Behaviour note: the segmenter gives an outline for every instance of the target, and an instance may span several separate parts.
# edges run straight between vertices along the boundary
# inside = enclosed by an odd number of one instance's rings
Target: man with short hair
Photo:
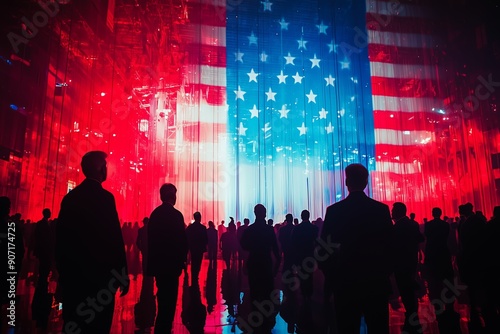
[[[191,260],[191,285],[198,286],[198,279],[204,252],[206,252],[208,240],[207,235],[207,230],[205,226],[201,224],[201,212],[196,212],[193,214],[194,222],[186,228],[186,232]]]
[[[59,281],[62,291],[63,313],[63,332],[100,333],[109,333],[111,328],[115,301],[115,294],[117,289],[121,289],[121,296],[125,295],[129,288],[129,278],[123,239],[116,207],[114,196],[101,186],[107,177],[106,153],[101,151],[90,151],[82,157],[81,166],[86,179],[67,194],[63,198],[56,228],[56,263],[59,274]]]
[[[389,323],[388,300],[390,289],[389,277],[393,269],[393,227],[388,206],[370,198],[363,192],[368,183],[368,171],[362,164],[350,164],[345,170],[346,179],[345,183],[350,194],[343,200],[328,207],[326,212],[321,239],[327,253],[331,254],[330,258],[325,262],[323,266],[327,279],[331,281],[334,296],[338,333],[359,333],[360,329],[361,316],[364,315],[369,333],[389,333]]]
[[[178,294],[179,282],[179,277],[186,264],[188,249],[188,243],[185,228],[184,218],[181,212],[174,207],[177,197],[177,189],[172,183],[166,183],[160,187],[160,196],[162,204],[153,210],[150,216],[148,227],[148,275],[154,276],[156,280],[157,292],[158,311],[155,323],[154,334],[171,333]]]

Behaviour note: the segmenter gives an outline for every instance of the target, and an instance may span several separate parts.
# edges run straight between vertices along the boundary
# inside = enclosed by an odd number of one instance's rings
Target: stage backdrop
[[[36,90],[44,94],[27,114],[25,145],[20,172],[9,164],[9,175],[21,179],[14,196],[14,209],[24,213],[26,218],[38,219],[43,208],[48,206],[57,214],[62,197],[83,179],[78,163],[87,150],[101,149],[109,153],[109,180],[103,185],[115,194],[120,217],[126,221],[142,219],[159,203],[158,188],[166,181],[178,186],[178,207],[189,221],[194,211],[201,211],[203,221],[254,218],[252,210],[257,202],[268,207],[268,217],[281,222],[288,211],[298,217],[303,209],[310,209],[312,219],[323,217],[327,206],[346,197],[343,170],[349,163],[363,163],[370,171],[369,195],[388,204],[401,200],[420,218],[430,215],[432,206],[441,206],[447,215],[456,215],[458,204],[469,201],[489,216],[496,201],[493,154],[500,151],[498,131],[487,131],[481,127],[484,98],[467,90],[458,93],[449,89],[449,64],[437,61],[445,36],[437,35],[442,22],[430,8],[395,1],[259,0],[179,0],[163,6],[131,5],[117,1],[114,29],[99,30],[72,12],[55,17],[45,32],[52,31],[47,40],[35,39],[41,50],[32,65],[39,63],[40,73],[20,72],[19,78],[30,74],[44,79]],[[473,86],[494,80],[485,73],[483,79],[467,78]]]

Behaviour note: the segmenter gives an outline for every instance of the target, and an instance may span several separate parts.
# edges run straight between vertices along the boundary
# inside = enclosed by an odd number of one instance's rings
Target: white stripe
[[[375,142],[378,144],[387,144],[401,146],[423,145],[434,141],[435,137],[434,132],[426,131],[402,131],[390,129],[382,129],[378,128],[374,130],[375,132]]]
[[[196,207],[194,210],[198,209],[198,205],[200,201],[209,202],[224,202],[228,193],[229,186],[219,183],[215,182],[208,182],[202,181],[198,182],[182,181],[177,181],[176,185],[178,189],[178,193],[195,194]],[[190,201],[191,196],[184,196],[188,198],[183,199],[181,198],[176,205],[180,209],[187,206],[192,207],[193,205]],[[190,179],[193,177],[191,175],[184,179]],[[216,204],[219,206],[219,210],[221,210],[221,204]]]
[[[196,123],[200,122],[204,123],[227,124],[227,119],[228,109],[227,105],[216,106],[214,105],[210,105],[202,98],[199,104],[185,103],[177,103],[177,121],[180,124],[191,122]],[[178,96],[178,101],[182,101],[182,97]]]
[[[418,65],[413,65],[395,64],[379,62],[370,62],[371,77],[372,76],[391,78],[416,79],[436,79],[436,70],[434,66]]]
[[[373,110],[377,110],[407,112],[423,112],[427,111],[431,112],[433,108],[439,108],[439,106],[434,98],[405,98],[373,95],[372,99],[373,103]]]
[[[432,48],[436,43],[436,37],[434,36],[421,34],[399,33],[383,31],[372,30],[368,30],[368,42],[372,44],[377,44],[393,46],[399,47],[416,48]]]
[[[420,167],[420,163],[402,163],[394,162],[380,161],[376,161],[376,173],[386,173],[390,172],[398,174],[411,174],[420,173],[421,171]]]
[[[214,142],[190,142],[184,139],[181,129],[177,129],[176,134],[176,147],[175,149],[176,157],[175,161],[182,165],[182,161],[189,161],[187,162],[195,161],[214,162],[227,163],[228,159],[227,154],[226,144],[227,133],[220,133],[216,141]]]
[[[399,3],[401,2],[397,0],[391,1],[386,1],[366,0],[366,7],[367,13],[374,14],[375,19],[380,20],[379,24],[383,24],[387,25],[389,21],[391,16],[409,17],[413,17],[430,18],[435,17],[434,13],[428,9],[422,6],[405,3],[405,4]],[[379,16],[375,15],[379,13]]]
[[[190,24],[188,25],[184,25],[182,30],[180,33],[184,43],[189,44],[198,44],[215,46],[226,47],[226,27],[220,27],[204,25],[194,24]]]
[[[201,84],[215,86],[219,86],[223,87],[226,86],[226,67],[216,67],[205,65],[189,65],[185,67],[185,84]]]

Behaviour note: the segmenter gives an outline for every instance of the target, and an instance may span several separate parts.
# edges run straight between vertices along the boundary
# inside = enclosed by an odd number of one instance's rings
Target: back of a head
[[[228,232],[232,233],[236,232],[236,226],[234,222],[230,222],[228,225]]]
[[[49,218],[51,217],[51,212],[49,208],[44,208],[46,209],[43,209],[42,213],[43,217],[48,219]]]
[[[1,196],[0,199],[0,218],[2,218],[9,215],[11,206],[11,202],[8,196]]]
[[[348,165],[345,169],[346,185],[349,191],[363,191],[366,187],[368,183],[368,178],[369,174],[367,169],[361,164],[356,163]]]
[[[106,162],[107,154],[102,151],[89,151],[82,157],[81,164],[82,170],[85,176],[88,178],[100,179],[103,175],[103,171],[106,167]],[[105,179],[106,175],[104,173],[104,181]]]
[[[195,212],[193,215],[194,220],[198,222],[201,221],[201,213],[199,212]]]
[[[302,221],[309,221],[310,216],[310,212],[307,210],[303,210],[301,213],[301,217]]]
[[[440,208],[436,207],[432,209],[432,216],[437,219],[441,217],[442,213],[442,210]]]
[[[267,222],[269,226],[273,226],[274,224],[274,223],[273,219],[268,219],[268,222]]]
[[[289,224],[293,222],[293,215],[289,213],[287,215],[286,213],[285,219]]]
[[[248,218],[244,218],[244,222],[243,220],[244,224],[245,225],[249,225],[250,223],[250,219]]]
[[[148,217],[144,217],[143,220],[143,224],[146,225],[149,223],[149,218]]]
[[[208,226],[212,228],[215,228],[215,225],[213,221],[208,221]]]
[[[469,202],[459,206],[459,214],[467,217],[473,214],[473,205]]]
[[[166,183],[161,186],[160,191],[160,197],[162,201],[162,202],[167,203],[175,204],[176,198],[176,194],[177,190],[175,186],[174,185],[170,183]]]
[[[410,213],[410,217],[409,215],[410,219],[414,220],[416,216],[416,214],[414,213]]]
[[[500,217],[500,206],[495,206],[493,212],[493,216],[495,219],[499,219]]]
[[[401,202],[394,202],[392,212],[393,218],[398,219],[403,217],[406,216],[407,210],[407,208],[405,204]]]
[[[266,215],[266,210],[265,206],[261,204],[257,204],[254,208],[254,214],[255,212],[256,219],[265,219]]]

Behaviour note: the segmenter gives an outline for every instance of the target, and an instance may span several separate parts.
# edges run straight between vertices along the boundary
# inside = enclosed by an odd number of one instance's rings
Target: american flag
[[[260,202],[268,207],[268,217],[281,219],[288,211],[298,215],[302,209],[310,209],[313,218],[322,216],[328,205],[346,196],[342,171],[350,163],[361,162],[373,172],[371,192],[381,200],[394,200],[386,186],[400,182],[402,175],[420,173],[420,164],[412,154],[435,139],[428,123],[419,118],[436,105],[431,91],[435,75],[433,67],[426,64],[426,43],[432,43],[432,38],[414,30],[421,26],[414,23],[422,14],[416,6],[406,5],[394,6],[395,2],[368,0],[366,4],[349,1],[249,0],[194,0],[187,3],[186,11],[187,23],[183,29],[183,45],[188,56],[188,63],[183,67],[184,81],[177,98],[176,163],[178,167],[177,184],[184,193],[180,206],[192,212],[199,210],[207,213],[207,219],[215,219],[252,217],[253,206]]]

